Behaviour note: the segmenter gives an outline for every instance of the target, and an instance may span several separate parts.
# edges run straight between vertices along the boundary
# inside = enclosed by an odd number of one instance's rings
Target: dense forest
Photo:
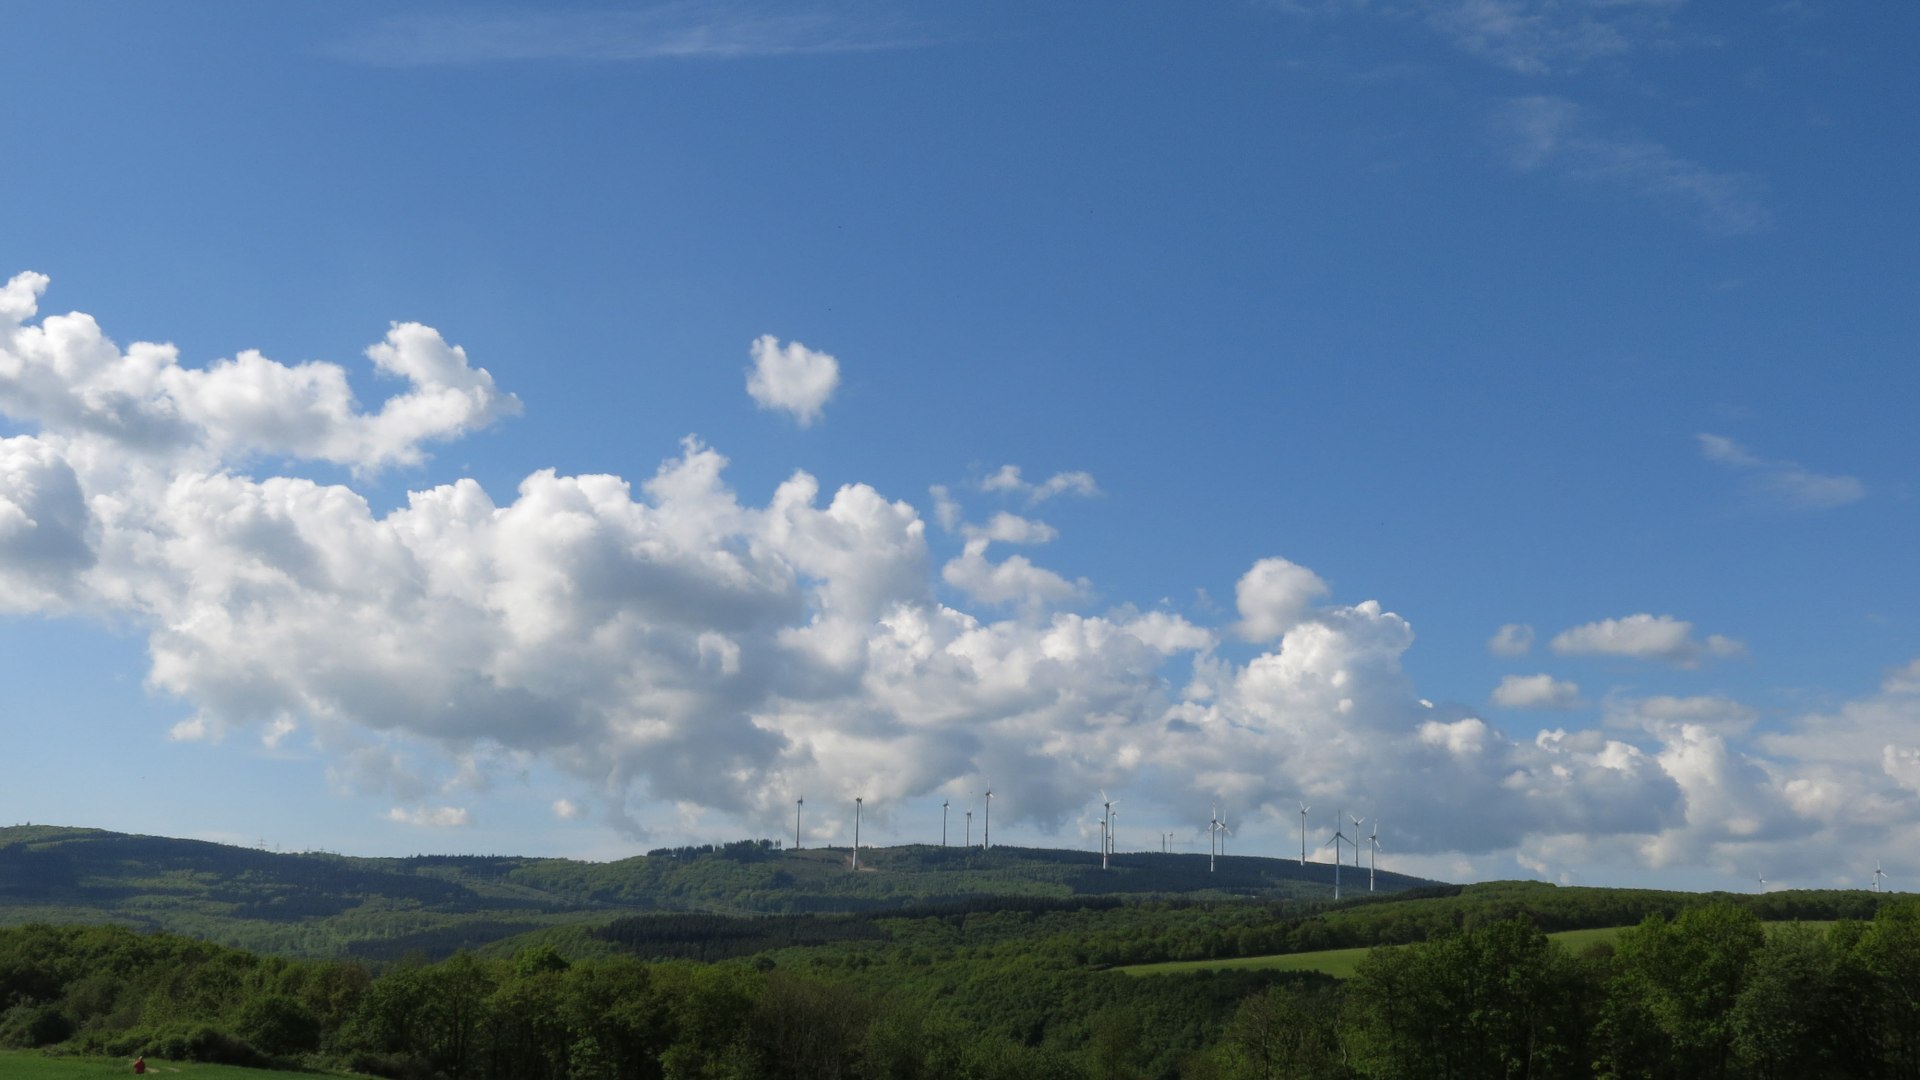
[[[661,914],[603,926],[592,942],[564,940],[387,964],[264,956],[193,939],[106,926],[34,925],[0,931],[0,1045],[287,1066],[329,1064],[402,1080],[596,1080],[603,1078],[1066,1078],[1160,1080],[1220,1078],[1909,1077],[1920,1075],[1920,901],[1855,892],[1712,896],[1503,883],[1299,910],[1282,903],[1039,899],[953,902],[894,912],[759,919]],[[1350,980],[1266,971],[1133,976],[1106,965],[1147,955],[1230,954],[1275,942],[1404,942],[1374,948]],[[1623,918],[1634,923],[1611,942],[1573,952],[1547,939],[1547,929]],[[704,947],[714,961],[685,958]]]

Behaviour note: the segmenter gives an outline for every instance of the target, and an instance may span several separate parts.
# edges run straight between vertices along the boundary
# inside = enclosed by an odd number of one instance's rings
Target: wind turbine
[[[1221,856],[1225,855],[1225,850],[1226,838],[1231,834],[1231,830],[1226,820],[1222,817],[1218,824],[1220,839],[1219,849]]]
[[[1102,859],[1101,864],[1103,871],[1109,869],[1109,857],[1113,849],[1112,838],[1112,823],[1114,802],[1102,789],[1100,793],[1103,800],[1102,832],[1101,849]]]
[[[1336,816],[1336,831],[1325,846],[1334,846],[1335,850],[1334,871],[1334,898],[1337,902],[1340,896],[1341,844],[1355,842],[1344,836],[1342,821],[1344,817],[1344,812],[1338,812]]]
[[[1217,853],[1217,836],[1221,823],[1218,812],[1217,803],[1212,808],[1210,821],[1208,826],[1210,846],[1209,863],[1209,873],[1214,872]]]
[[[856,804],[856,822],[852,860],[852,869],[858,871],[858,856],[860,844],[860,828],[863,797],[857,796],[855,800]]]
[[[965,811],[966,826],[965,835],[967,847],[971,848],[971,819],[974,811],[970,808]]]
[[[947,846],[948,809],[950,800],[943,799],[942,810],[943,808],[942,827],[942,840],[941,845],[944,850]]]
[[[1378,818],[1374,822],[1373,830],[1369,836],[1369,857],[1368,861],[1369,879],[1369,892],[1373,892],[1375,888],[1375,876],[1377,861],[1377,855],[1380,849],[1378,841]]]
[[[993,795],[992,789],[988,789],[985,793],[985,814],[983,828],[983,840],[982,851],[990,849],[990,824],[991,802]]]
[[[1302,819],[1301,828],[1301,857],[1300,862],[1302,867],[1306,866],[1307,856],[1307,818],[1310,807],[1306,804],[1300,803],[1300,814]]]
[[[1876,893],[1880,891],[1880,881],[1886,876],[1882,870],[1880,861],[1876,859],[1876,867],[1873,874],[1873,889]]]
[[[794,847],[797,851],[801,846],[801,808],[805,802],[803,796],[796,798],[796,814],[795,837]]]
[[[1355,866],[1356,872],[1360,867],[1360,851],[1359,834],[1360,828],[1363,823],[1363,819],[1356,817],[1350,818],[1356,829],[1356,837],[1348,842],[1353,845],[1355,856]]]

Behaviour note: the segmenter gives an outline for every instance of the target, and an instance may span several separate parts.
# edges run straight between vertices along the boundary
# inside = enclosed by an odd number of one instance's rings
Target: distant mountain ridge
[[[744,841],[712,848],[683,848],[606,863],[516,856],[433,856],[365,858],[318,852],[282,853],[210,842],[120,833],[90,828],[35,825],[0,828],[0,927],[35,922],[106,923],[181,933],[264,952],[293,956],[352,956],[389,960],[417,950],[434,957],[537,931],[601,927],[620,917],[653,912],[752,915],[867,912],[984,898],[1177,897],[1208,899],[1323,900],[1331,897],[1331,865],[1242,855],[1222,856],[1211,873],[1205,855],[1122,852],[1104,872],[1096,852],[999,846],[991,850],[925,845],[862,849],[860,873],[850,872],[847,848],[784,849],[769,841]],[[1376,884],[1383,893],[1431,885],[1431,881],[1381,871]],[[1345,883],[1349,896],[1365,874],[1347,869]]]

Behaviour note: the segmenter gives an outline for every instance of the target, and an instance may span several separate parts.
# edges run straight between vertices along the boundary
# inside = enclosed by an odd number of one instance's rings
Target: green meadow
[[[0,1076],[8,1080],[95,1080],[99,1078],[133,1076],[132,1064],[130,1059],[50,1055],[35,1051],[0,1051]],[[220,1065],[147,1059],[148,1075],[165,1078],[176,1077],[180,1080],[269,1080],[276,1077],[285,1077],[287,1073]],[[306,1072],[299,1076],[351,1078],[357,1074],[334,1072]]]
[[[1115,969],[1131,975],[1175,974],[1202,971],[1252,970],[1269,971],[1312,971],[1343,979],[1352,977],[1357,964],[1371,949],[1362,947],[1207,961],[1186,961],[1127,966]],[[1565,931],[1549,934],[1548,939],[1577,953],[1595,944],[1611,944],[1626,928],[1622,926]],[[1823,930],[1832,925],[1831,921],[1814,920],[1768,923],[1769,928],[1790,925],[1801,925]]]

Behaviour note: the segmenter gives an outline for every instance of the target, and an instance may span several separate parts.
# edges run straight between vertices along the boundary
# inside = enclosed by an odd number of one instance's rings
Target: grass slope
[[[1224,970],[1314,971],[1343,979],[1351,977],[1359,961],[1369,952],[1370,948],[1346,948],[1266,956],[1237,958],[1214,961],[1188,961],[1128,966],[1116,969],[1130,975],[1142,976]],[[1603,927],[1549,933],[1548,938],[1566,948],[1578,952],[1596,944],[1611,944],[1626,927]],[[1823,931],[1832,925],[1830,921],[1795,921],[1791,923],[1777,922],[1764,924],[1769,928],[1787,925],[1811,926]]]
[[[133,1076],[131,1062],[125,1059],[111,1058],[54,1056],[34,1051],[0,1051],[0,1076],[10,1080],[95,1080],[99,1078]],[[148,1075],[158,1077],[177,1077],[181,1080],[280,1080],[287,1073],[191,1062],[165,1062],[147,1059]],[[350,1078],[360,1074],[336,1072],[304,1072],[304,1076]]]

